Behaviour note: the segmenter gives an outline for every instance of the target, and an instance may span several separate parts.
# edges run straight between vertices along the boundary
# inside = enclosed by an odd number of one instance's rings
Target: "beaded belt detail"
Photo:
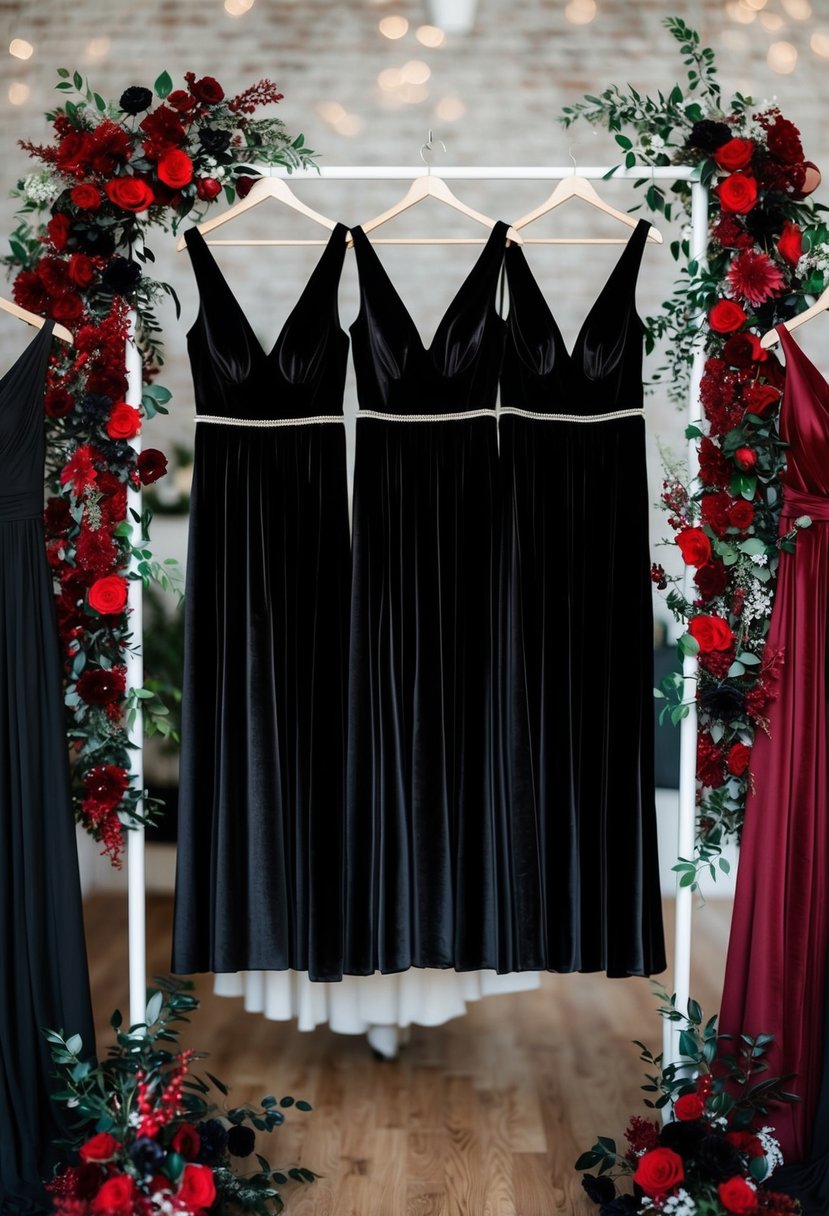
[[[206,415],[196,415],[194,421],[199,422],[222,425],[263,428],[284,427],[338,423],[342,424],[344,420],[343,416],[314,416],[285,419],[248,419]]]
[[[502,407],[499,412],[502,415],[510,414],[542,421],[559,421],[579,423],[592,423],[628,417],[645,417],[643,408],[626,409],[588,415],[556,413],[535,412],[515,407]]]

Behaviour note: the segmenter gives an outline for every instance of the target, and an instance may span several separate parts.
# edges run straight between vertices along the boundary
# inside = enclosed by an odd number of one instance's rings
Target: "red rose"
[[[157,170],[159,179],[164,183],[174,189],[179,189],[189,184],[193,176],[193,163],[190,157],[183,151],[176,149],[171,149],[163,154],[158,162]]]
[[[803,148],[798,129],[788,120],[779,114],[773,123],[767,130],[767,146],[770,153],[779,160],[786,164],[797,164],[803,162]]]
[[[796,265],[803,253],[802,232],[798,225],[790,221],[786,221],[783,226],[782,234],[777,243],[778,252],[790,265]]]
[[[63,213],[56,213],[50,220],[47,225],[47,233],[52,244],[57,251],[62,251],[66,246],[69,234],[70,226],[70,220],[68,216]]]
[[[72,188],[70,192],[70,197],[72,201],[79,209],[92,211],[97,210],[100,206],[102,201],[99,189],[92,184],[82,183]]]
[[[694,575],[694,581],[698,588],[702,599],[707,601],[723,592],[728,584],[728,571],[722,562],[716,561],[707,564],[699,568]]]
[[[676,535],[676,542],[680,549],[685,563],[696,567],[701,566],[709,561],[712,553],[710,540],[704,531],[699,528],[685,528]]]
[[[87,704],[98,706],[114,703],[125,692],[126,684],[126,676],[125,669],[117,667],[112,669],[97,669],[87,668],[82,672],[77,681],[77,690],[79,695]]]
[[[91,373],[87,380],[87,393],[96,394],[109,397],[115,401],[127,390],[127,378],[123,372],[114,368],[98,366],[96,370]]]
[[[749,471],[756,466],[758,458],[757,451],[748,447],[740,447],[735,451],[734,456],[735,462],[742,471]]]
[[[141,429],[141,416],[138,409],[123,402],[114,404],[105,428],[110,438],[115,439],[128,439],[137,435]]]
[[[753,522],[754,518],[754,505],[745,499],[738,499],[729,509],[729,520],[732,526],[741,531],[747,530]]]
[[[744,1216],[757,1210],[757,1192],[742,1176],[736,1176],[718,1185],[719,1198],[726,1210],[736,1216]]]
[[[55,387],[47,391],[44,397],[44,407],[46,415],[53,418],[65,417],[74,409],[74,400],[71,393],[63,387]]]
[[[185,1207],[193,1211],[199,1211],[211,1206],[215,1200],[216,1192],[212,1171],[208,1167],[201,1165],[189,1164],[185,1166],[177,1197],[180,1203]]]
[[[96,766],[87,773],[84,778],[84,787],[87,797],[94,799],[98,804],[114,809],[119,805],[129,785],[129,778],[125,768],[108,764]]]
[[[781,395],[778,389],[768,384],[753,384],[746,387],[743,393],[743,402],[748,413],[755,414],[762,417],[766,416],[779,401]]]
[[[729,524],[729,507],[732,501],[729,495],[723,492],[703,495],[701,502],[701,515],[703,523],[707,524],[717,536],[724,536]]]
[[[166,105],[161,105],[145,117],[139,125],[147,137],[144,143],[144,150],[151,159],[157,159],[166,149],[180,145],[185,139],[185,131],[175,110]]]
[[[765,1153],[762,1143],[757,1136],[748,1131],[732,1131],[725,1134],[725,1138],[739,1151],[751,1158],[764,1157]],[[741,744],[736,746],[746,746]],[[747,753],[750,748],[746,748]]]
[[[108,198],[117,206],[123,209],[137,213],[146,210],[152,205],[154,198],[152,189],[148,183],[142,179],[134,176],[124,176],[107,181],[104,188]]]
[[[40,314],[45,313],[48,302],[47,292],[41,278],[36,271],[24,271],[19,272],[14,281],[12,289],[13,298],[21,307]]]
[[[730,172],[742,169],[748,166],[751,160],[755,145],[751,139],[732,138],[714,152],[714,159],[720,167]]]
[[[173,1150],[189,1161],[195,1161],[201,1149],[201,1143],[199,1134],[195,1126],[189,1123],[183,1123],[176,1132],[171,1141],[171,1146]]]
[[[120,165],[128,161],[131,148],[129,135],[119,124],[106,118],[88,137],[88,151],[90,163],[95,172],[103,176],[110,174]]]
[[[64,498],[53,496],[48,499],[44,511],[44,523],[46,531],[54,535],[64,535],[73,522],[69,505]]]
[[[216,198],[221,191],[222,187],[220,182],[214,178],[199,178],[197,182],[197,196],[204,201],[211,201]]]
[[[225,95],[223,88],[215,78],[206,76],[198,80],[189,80],[190,91],[195,98],[205,104],[216,104],[222,101]]]
[[[88,593],[88,604],[101,615],[109,615],[122,613],[126,607],[128,595],[128,582],[123,576],[112,574],[99,579],[93,584]]]
[[[746,369],[754,362],[762,362],[768,359],[768,352],[761,347],[759,338],[755,334],[748,332],[739,332],[731,335],[724,344],[722,355],[723,359],[732,366],[741,369]]]
[[[94,1136],[78,1149],[82,1161],[89,1162],[107,1161],[113,1159],[121,1145],[111,1134],[103,1132]]]
[[[701,653],[708,653],[712,651],[726,651],[732,645],[734,638],[733,634],[727,622],[721,617],[714,615],[700,615],[694,617],[690,622],[688,631],[697,642]]]
[[[685,1178],[682,1158],[672,1150],[660,1147],[652,1150],[641,1157],[632,1179],[650,1198],[658,1198],[670,1194]]]
[[[37,273],[49,294],[57,295],[71,288],[68,271],[68,262],[55,256],[47,255],[40,260],[37,266]]]
[[[168,462],[166,456],[159,449],[149,448],[144,450],[137,456],[137,469],[140,481],[145,486],[153,483],[166,474]]]
[[[90,1202],[90,1207],[93,1212],[107,1215],[128,1216],[132,1213],[135,1184],[133,1178],[127,1175],[120,1174],[109,1178]]]
[[[674,1103],[674,1114],[679,1121],[693,1121],[701,1118],[705,1110],[705,1103],[698,1093],[692,1093],[679,1096]]]
[[[181,113],[185,114],[194,108],[197,100],[190,94],[184,90],[179,89],[170,93],[166,99],[166,104]]]
[[[717,333],[730,334],[742,328],[746,321],[747,315],[741,306],[735,301],[727,299],[721,299],[709,310],[708,321],[711,328]]]
[[[724,211],[740,214],[744,214],[752,210],[757,201],[758,194],[757,183],[754,177],[737,171],[723,180],[715,189],[719,197],[721,206]]]
[[[86,135],[76,131],[72,131],[64,136],[58,147],[57,158],[57,165],[64,172],[73,173],[78,171],[88,158],[89,141]]]
[[[65,292],[50,301],[49,313],[51,317],[60,322],[70,322],[78,320],[83,314],[84,310],[83,302],[80,296],[73,292]]]
[[[91,259],[83,253],[74,253],[69,260],[69,277],[76,286],[82,289],[89,287],[97,275]]]

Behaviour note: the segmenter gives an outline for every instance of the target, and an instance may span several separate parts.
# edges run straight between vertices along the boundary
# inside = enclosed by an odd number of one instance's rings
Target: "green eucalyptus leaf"
[[[157,78],[154,83],[154,90],[157,96],[162,100],[166,98],[172,90],[173,86],[173,82],[169,73],[165,69]]]

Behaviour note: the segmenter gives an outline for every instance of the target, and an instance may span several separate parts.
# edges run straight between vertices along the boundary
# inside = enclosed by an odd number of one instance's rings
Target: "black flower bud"
[[[146,110],[152,105],[153,95],[149,89],[141,86],[131,86],[124,91],[119,100],[119,105],[122,111],[130,115],[135,115]]]

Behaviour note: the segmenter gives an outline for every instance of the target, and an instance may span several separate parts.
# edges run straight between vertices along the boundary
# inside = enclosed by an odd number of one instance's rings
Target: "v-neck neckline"
[[[270,349],[266,350],[256,333],[251,323],[201,232],[196,227],[190,230],[198,241],[201,248],[207,257],[245,329],[253,345],[265,363],[269,363],[277,353],[291,322],[305,299],[334,245],[337,235],[344,243],[347,228],[338,222],[332,231],[328,240],[302,291],[287,316]]]
[[[783,324],[776,326],[784,352],[788,361],[791,356],[791,351],[795,350],[794,361],[800,363],[802,369],[806,370],[817,383],[816,387],[820,389],[822,396],[829,398],[829,382],[813,361],[799,345]],[[787,335],[784,339],[782,335],[783,331]]]
[[[26,358],[42,338],[45,330],[51,335],[54,328],[54,321],[50,318],[46,318],[42,326],[38,327],[34,336],[23,349],[0,377],[0,391],[11,377],[13,372],[21,366]]]
[[[478,256],[458,288],[444,312],[429,343],[425,344],[408,309],[389,275],[374,246],[359,225],[351,229],[352,236],[358,235],[354,250],[361,248],[368,252],[415,339],[419,350],[424,357],[432,359],[438,339],[453,313],[458,302],[482,268],[495,243],[496,234],[500,233],[504,242],[508,225],[503,221],[496,221]],[[361,305],[357,320],[364,315],[364,294],[361,290]]]

